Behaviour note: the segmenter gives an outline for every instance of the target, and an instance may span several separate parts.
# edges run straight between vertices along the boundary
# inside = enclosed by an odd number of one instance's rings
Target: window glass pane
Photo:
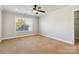
[[[29,25],[25,23],[25,19],[23,18],[17,18],[16,21],[16,31],[28,31],[29,29]]]
[[[33,27],[32,29],[33,25],[33,20],[30,18],[25,18],[25,24],[28,25],[28,30],[31,31],[32,31]]]

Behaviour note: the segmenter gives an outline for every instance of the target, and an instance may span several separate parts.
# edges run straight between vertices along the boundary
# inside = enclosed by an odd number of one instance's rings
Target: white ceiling
[[[39,13],[38,15],[33,12],[32,9],[34,6],[32,5],[2,5],[2,7],[5,11],[6,10],[12,11],[24,14],[34,15],[35,16],[40,16],[45,14],[43,13]],[[55,10],[68,6],[66,5],[39,5],[43,8],[41,9],[44,10],[47,12],[55,11]]]

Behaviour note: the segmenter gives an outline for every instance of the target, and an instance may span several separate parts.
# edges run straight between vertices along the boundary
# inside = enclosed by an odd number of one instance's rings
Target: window
[[[23,18],[16,18],[16,31],[29,31],[30,25],[28,24],[26,24],[26,20]]]

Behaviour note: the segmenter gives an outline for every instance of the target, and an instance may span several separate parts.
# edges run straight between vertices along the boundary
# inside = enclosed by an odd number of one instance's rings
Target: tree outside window
[[[25,24],[25,19],[21,18],[17,18],[16,21],[16,31],[28,31],[29,29],[29,25],[27,24]]]

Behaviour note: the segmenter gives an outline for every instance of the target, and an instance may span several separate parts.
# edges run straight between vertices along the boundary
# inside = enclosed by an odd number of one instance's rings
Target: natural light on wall
[[[25,32],[32,31],[32,20],[30,19],[25,18],[21,17],[20,18],[16,18],[16,32]]]

